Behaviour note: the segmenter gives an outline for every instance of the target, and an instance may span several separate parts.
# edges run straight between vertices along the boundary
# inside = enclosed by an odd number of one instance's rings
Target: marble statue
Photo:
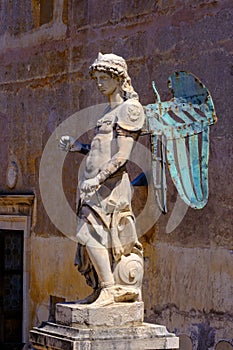
[[[135,143],[138,139],[145,121],[144,110],[132,86],[125,60],[117,55],[99,53],[98,57],[90,67],[90,77],[95,80],[100,91],[108,100],[108,104],[103,114],[99,116],[91,145],[82,144],[71,136],[62,136],[59,145],[61,149],[68,152],[78,151],[86,155],[85,166],[78,190],[79,195],[77,215],[78,220],[77,237],[78,244],[75,261],[79,271],[85,276],[87,284],[93,288],[93,293],[82,300],[72,303],[61,303],[56,305],[55,323],[48,322],[30,332],[33,347],[40,348],[62,349],[69,344],[71,348],[90,348],[149,349],[179,349],[179,338],[167,331],[165,326],[143,323],[144,305],[141,299],[141,292],[143,272],[143,251],[135,230],[135,219],[131,206],[131,186],[126,167]],[[166,164],[169,164],[169,172],[182,200],[192,208],[201,209],[207,204],[208,195],[209,127],[217,121],[214,105],[209,91],[199,79],[189,72],[177,71],[169,77],[168,81],[173,97],[170,101],[162,101],[153,81],[152,84],[158,102],[145,106],[146,126],[150,135],[153,183],[158,206],[163,213],[167,213],[166,198]],[[178,213],[174,205],[174,212]]]
[[[87,284],[93,288],[93,293],[84,299],[77,302],[81,304],[91,304],[97,306],[103,306],[113,304],[114,302],[141,301],[141,288],[143,272],[143,253],[141,244],[138,240],[135,225],[135,219],[131,205],[131,186],[126,166],[135,143],[139,136],[145,120],[144,110],[132,85],[127,70],[127,64],[123,58],[114,54],[103,54],[99,53],[97,58],[89,69],[90,76],[96,83],[99,90],[108,100],[108,104],[103,114],[99,118],[95,130],[95,135],[90,145],[83,144],[66,135],[61,137],[59,147],[63,150],[72,152],[77,151],[87,155],[86,159],[85,168],[79,190],[80,196],[78,206],[77,240],[78,244],[75,262],[80,272],[85,276]]]

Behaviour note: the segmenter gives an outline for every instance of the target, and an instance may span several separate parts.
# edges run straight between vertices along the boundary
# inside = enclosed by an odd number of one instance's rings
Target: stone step
[[[133,350],[172,349],[178,349],[179,345],[179,338],[173,334],[168,332],[165,326],[144,323],[140,326],[110,327],[89,327],[85,329],[83,328],[79,329],[47,322],[40,327],[35,327],[30,333],[30,340],[34,349],[40,350],[45,349],[56,350],[54,349],[69,350],[101,350],[105,349],[112,350],[126,350],[124,349]]]

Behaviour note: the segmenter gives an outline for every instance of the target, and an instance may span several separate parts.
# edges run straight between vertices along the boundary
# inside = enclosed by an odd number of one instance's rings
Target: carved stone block
[[[134,302],[132,303],[118,303],[104,307],[100,307],[88,305],[81,305],[73,303],[61,303],[56,305],[56,314],[55,312],[56,323],[64,325],[73,327],[82,326],[103,326],[116,327],[128,325],[128,326],[133,325],[142,324],[143,320],[144,312],[144,302]]]
[[[167,349],[179,349],[179,338],[167,331],[165,326],[144,323],[139,326],[124,327],[92,327],[74,328],[56,324],[46,323],[39,327],[35,327],[30,332],[30,340],[34,349],[41,350],[49,349],[50,350],[102,350],[106,349],[111,350],[144,350]]]

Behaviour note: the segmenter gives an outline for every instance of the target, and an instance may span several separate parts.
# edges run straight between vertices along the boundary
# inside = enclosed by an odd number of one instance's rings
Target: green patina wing
[[[213,102],[210,93],[197,77],[188,72],[180,71],[170,75],[168,82],[174,98],[169,101],[162,102],[153,82],[153,87],[157,97],[157,103],[148,105],[146,108],[148,127],[151,133],[152,155],[152,162],[154,185],[159,206],[163,212],[166,212],[166,188],[165,165],[166,160],[173,181],[182,199],[191,207],[197,209],[203,208],[207,202],[208,198],[208,170],[209,148],[209,126],[217,121]]]

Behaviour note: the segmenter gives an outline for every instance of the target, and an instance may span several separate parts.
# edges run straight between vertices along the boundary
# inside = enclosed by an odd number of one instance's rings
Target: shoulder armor
[[[135,99],[131,99],[126,101],[125,101],[120,108],[117,115],[117,124],[122,128],[126,130],[133,131],[139,131],[143,126],[145,120],[145,116],[143,108],[139,101]]]

